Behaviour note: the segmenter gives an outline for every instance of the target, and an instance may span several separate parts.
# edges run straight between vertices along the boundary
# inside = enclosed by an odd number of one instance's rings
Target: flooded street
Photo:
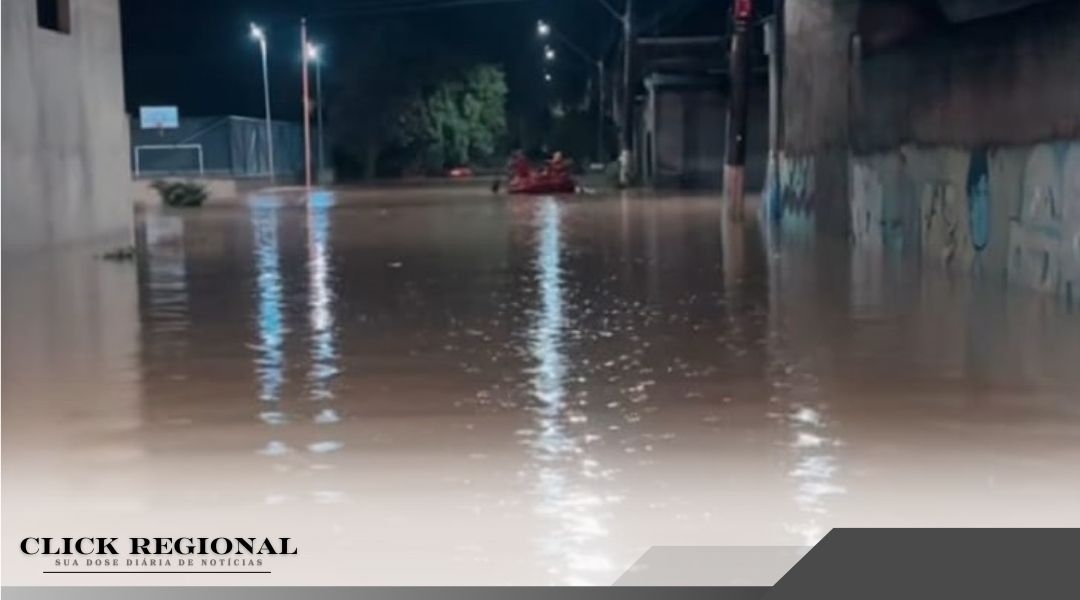
[[[611,584],[651,546],[807,546],[837,526],[1080,526],[1080,317],[1044,297],[992,287],[801,235],[780,235],[754,222],[728,223],[717,197],[636,195],[508,200],[476,187],[347,191],[253,196],[235,205],[184,211],[149,210],[137,216],[138,260],[116,264],[70,253],[4,266],[3,464],[4,548],[27,535],[251,535],[296,538],[301,557],[274,563],[275,584]],[[94,583],[221,583],[196,574],[147,576],[98,575]],[[57,582],[44,574],[9,583]],[[5,569],[24,558],[7,551]],[[257,573],[235,581],[259,583]]]

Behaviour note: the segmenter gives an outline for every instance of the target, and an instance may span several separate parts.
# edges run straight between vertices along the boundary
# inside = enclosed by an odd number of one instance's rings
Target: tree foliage
[[[484,161],[490,158],[499,150],[507,131],[506,114],[507,88],[502,70],[489,65],[477,65],[465,70],[458,75],[446,78],[413,99],[400,124],[400,140],[404,145],[415,148],[425,168],[432,170]]]
[[[340,69],[342,81],[330,98],[330,114],[335,134],[334,152],[339,171],[359,173],[366,177],[410,171],[440,171],[447,167],[482,162],[505,148],[507,86],[503,72],[499,67],[482,64],[463,65],[461,60],[446,52],[436,52],[407,43],[412,38],[407,27],[390,24],[374,29],[353,44],[366,47],[350,52],[351,62]]]
[[[368,178],[374,177],[381,158],[388,154],[400,136],[398,126],[400,117],[425,83],[434,80],[438,67],[427,60],[419,47],[401,42],[416,37],[411,29],[399,23],[382,23],[365,28],[342,44],[346,46],[341,53],[345,62],[334,69],[341,82],[330,91],[328,111],[334,138],[334,156],[339,170]]]

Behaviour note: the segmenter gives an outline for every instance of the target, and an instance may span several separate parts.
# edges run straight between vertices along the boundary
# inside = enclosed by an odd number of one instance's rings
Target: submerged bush
[[[134,260],[136,256],[136,250],[134,246],[127,245],[115,248],[108,251],[101,255],[101,258],[105,260],[120,262]]]
[[[200,206],[208,199],[208,191],[204,185],[194,182],[157,180],[152,183],[151,187],[157,191],[166,206],[183,208]]]

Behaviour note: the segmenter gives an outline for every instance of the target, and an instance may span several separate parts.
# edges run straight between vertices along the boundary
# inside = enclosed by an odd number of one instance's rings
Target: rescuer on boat
[[[543,169],[537,170],[533,169],[524,154],[519,149],[511,155],[508,166],[510,179],[508,187],[511,194],[548,194],[575,193],[577,185],[570,173],[570,162],[558,151],[554,153]]]
[[[512,180],[516,178],[529,178],[532,174],[532,169],[523,151],[519,149],[513,152],[508,162],[508,166],[509,174]]]
[[[566,177],[569,173],[570,162],[563,155],[561,151],[556,151],[548,162],[547,169],[549,174],[553,177]]]

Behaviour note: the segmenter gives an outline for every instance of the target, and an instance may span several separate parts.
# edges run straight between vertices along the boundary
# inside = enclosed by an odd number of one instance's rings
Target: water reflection
[[[289,478],[299,465],[318,472],[334,470],[334,465],[326,463],[326,456],[341,451],[346,444],[328,436],[329,426],[340,423],[341,419],[335,400],[334,382],[340,370],[335,310],[334,276],[331,252],[333,195],[327,192],[316,192],[307,197],[304,211],[288,206],[276,197],[263,196],[253,199],[250,209],[254,245],[256,326],[256,373],[259,389],[259,399],[264,406],[259,416],[262,422],[272,427],[269,439],[258,453],[273,458],[289,457],[288,461],[275,461],[274,472]],[[306,296],[288,296],[282,272],[283,255],[295,247],[284,243],[296,239],[297,234],[306,236]],[[288,342],[291,331],[287,325],[288,316],[301,307],[306,308],[307,334],[305,356],[296,356],[302,347]],[[348,496],[340,490],[326,488],[327,481],[305,479],[314,487],[306,491],[307,498],[318,505],[345,502]],[[311,404],[284,403],[285,398],[294,393],[294,386],[289,385],[287,374],[289,367],[296,373],[304,373],[301,393]],[[263,499],[267,505],[287,504],[297,499],[296,495],[274,490]],[[318,428],[310,430],[301,419],[306,419]],[[296,307],[296,298],[304,298],[300,307]],[[279,482],[288,488],[287,478]]]
[[[767,264],[769,283],[769,331],[766,344],[770,358],[766,374],[772,389],[769,415],[783,427],[787,446],[792,456],[786,475],[795,485],[794,501],[799,519],[785,523],[784,529],[797,538],[800,545],[808,547],[815,545],[830,530],[829,499],[848,492],[839,481],[840,468],[837,451],[843,443],[831,433],[827,404],[822,397],[819,378],[816,374],[814,353],[794,346],[791,329],[799,325],[813,325],[812,319],[798,325],[784,320],[790,307],[785,305],[786,300],[798,303],[799,315],[813,315],[818,297],[799,287],[791,287],[793,272],[805,272],[813,268],[811,264],[787,259],[805,255],[799,252],[782,252],[783,241],[774,226],[765,225],[764,235],[767,251]]]
[[[334,196],[328,192],[314,192],[309,197],[307,213],[308,243],[308,295],[309,325],[311,330],[310,349],[311,357],[308,378],[311,400],[320,403],[312,419],[316,425],[330,425],[340,421],[340,417],[335,407],[328,404],[335,398],[332,383],[339,372],[339,365],[334,314],[334,295],[332,287],[333,269],[330,257],[331,209],[334,204]],[[321,440],[308,445],[308,450],[315,454],[324,454],[337,451],[345,446],[342,442],[330,440]]]
[[[4,271],[4,310],[15,316],[4,331],[5,452],[4,483],[24,510],[8,514],[12,539],[102,521],[117,535],[142,535],[167,513],[174,530],[256,531],[270,521],[302,540],[311,567],[296,572],[297,582],[380,586],[406,583],[420,572],[437,585],[610,583],[650,545],[810,544],[831,526],[1055,527],[1080,525],[1076,441],[1080,439],[1080,320],[1026,295],[963,287],[950,277],[906,283],[890,273],[868,281],[852,264],[847,243],[831,255],[806,236],[786,236],[763,270],[754,228],[728,235],[721,255],[721,206],[712,199],[600,197],[556,203],[540,199],[493,202],[489,193],[445,201],[432,192],[335,190],[336,206],[326,211],[284,191],[284,206],[215,206],[193,211],[140,211],[141,233],[161,216],[186,244],[158,236],[138,258],[141,321],[134,321],[132,266],[95,260],[83,250],[52,268],[14,259],[24,273]],[[259,420],[263,410],[285,410],[289,422]]]
[[[308,254],[309,288],[308,292],[309,322],[311,330],[311,369],[309,375],[312,400],[325,401],[334,398],[331,383],[338,373],[338,354],[335,337],[335,325],[333,308],[334,296],[331,286],[332,270],[329,248],[331,218],[330,209],[334,204],[333,196],[327,192],[313,193],[308,208]]]
[[[828,532],[827,502],[830,497],[847,493],[845,488],[837,482],[839,467],[835,451],[839,443],[828,435],[828,429],[823,412],[818,408],[793,402],[786,416],[790,433],[790,444],[795,456],[795,464],[787,474],[798,484],[794,502],[804,518],[800,523],[788,526],[789,531],[799,536],[802,544],[809,547],[815,544]]]
[[[178,217],[157,215],[147,221],[145,226],[146,252],[147,311],[149,318],[149,335],[167,339],[171,342],[159,345],[173,351],[181,349],[187,337],[183,335],[190,327],[186,261],[183,240],[183,221]]]
[[[561,206],[549,197],[541,203],[537,215],[538,245],[535,265],[540,304],[530,335],[530,355],[535,364],[531,379],[532,393],[536,401],[534,408],[536,431],[531,444],[537,471],[536,491],[539,496],[538,513],[552,522],[541,539],[541,551],[553,579],[568,585],[594,584],[601,580],[609,580],[614,565],[605,552],[594,546],[597,540],[607,535],[601,510],[606,503],[605,498],[581,482],[576,475],[588,480],[601,471],[596,460],[589,456],[583,435],[571,430],[583,426],[585,420],[568,415],[569,394],[567,388],[568,367],[565,346],[567,339],[566,291],[561,256]]]
[[[260,418],[269,425],[284,425],[288,420],[286,414],[279,406],[285,379],[285,360],[284,345],[286,330],[283,306],[284,294],[280,260],[279,221],[279,202],[276,198],[265,196],[254,199],[251,209],[256,273],[256,292],[257,308],[256,321],[258,341],[257,345],[256,372],[260,388],[259,400],[270,405],[260,413]],[[288,448],[282,441],[271,441],[262,452],[269,455],[279,455],[287,452]]]

